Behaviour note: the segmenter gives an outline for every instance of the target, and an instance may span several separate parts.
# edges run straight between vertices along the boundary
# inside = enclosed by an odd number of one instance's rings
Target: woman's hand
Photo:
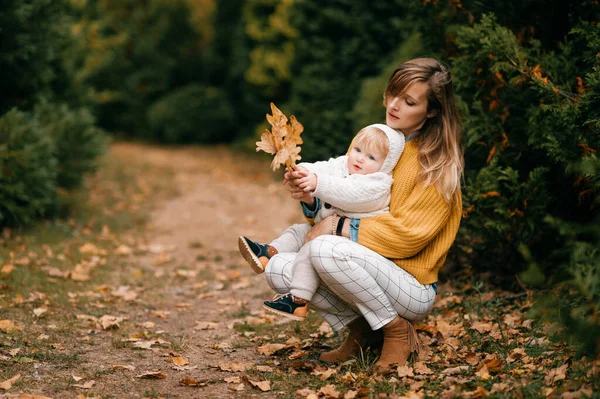
[[[305,237],[304,244],[315,238],[321,235],[336,235],[337,225],[340,219],[340,217],[334,214],[327,217],[320,222],[314,225],[308,232]],[[350,218],[344,218],[340,236],[350,238]]]
[[[313,226],[312,227],[305,236],[304,243],[306,243],[322,235],[335,235],[335,226],[333,225],[338,217],[334,215],[330,215],[322,220],[318,223]]]

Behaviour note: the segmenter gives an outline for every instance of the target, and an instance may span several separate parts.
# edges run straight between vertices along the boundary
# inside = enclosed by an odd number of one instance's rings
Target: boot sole
[[[252,269],[256,274],[260,274],[264,272],[264,268],[260,260],[252,251],[244,238],[241,235],[238,239],[238,244],[239,250],[242,256],[248,263]]]
[[[279,315],[288,318],[298,321],[304,321],[305,317],[298,316],[285,312],[277,310],[263,304],[263,308],[268,311]]]

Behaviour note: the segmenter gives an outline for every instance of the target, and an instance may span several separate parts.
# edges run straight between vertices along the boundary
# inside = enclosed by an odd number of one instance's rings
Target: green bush
[[[193,24],[190,6],[188,0],[151,0],[143,2],[128,0],[113,2],[91,0],[79,3],[83,5],[79,10],[79,21],[73,28],[77,45],[68,57],[69,68],[73,73],[76,86],[91,87],[89,94],[100,126],[128,137],[148,137],[147,111],[151,105],[171,92],[194,82],[205,82],[205,75],[203,47],[208,39]]]
[[[149,108],[147,117],[152,136],[162,142],[173,143],[203,142],[208,143],[220,141],[226,141],[232,137],[234,128],[231,108],[222,90],[212,87],[204,87],[200,85],[190,85],[174,91],[159,100]]]
[[[34,116],[14,109],[0,117],[0,168],[2,175],[0,182],[0,226],[13,225],[27,225],[37,218],[45,216],[53,209],[57,202],[57,189],[56,185],[57,163],[54,153],[55,149],[54,144],[47,132]]]
[[[2,74],[0,85],[0,116],[15,106],[25,111],[31,109],[41,94],[48,96],[53,93],[53,84],[67,76],[60,67],[62,53],[68,42],[67,28],[68,8],[65,0],[3,0],[0,5],[0,70]]]
[[[411,22],[406,19],[407,1],[366,2],[347,0],[334,0],[325,2],[313,0],[294,2],[292,23],[298,34],[295,57],[292,66],[293,79],[288,102],[282,107],[282,111],[294,114],[304,126],[302,156],[307,161],[328,158],[345,152],[354,133],[353,113],[363,79],[380,75],[383,67],[388,65],[395,49],[412,33]],[[377,111],[382,120],[384,116],[383,111]]]
[[[65,104],[53,104],[43,100],[34,108],[34,114],[38,121],[39,125],[43,127],[54,143],[55,156],[57,160],[57,186],[67,189],[72,189],[81,186],[85,174],[96,170],[98,166],[98,159],[106,151],[106,135],[102,130],[95,126],[95,120],[92,114],[86,108],[71,109]]]

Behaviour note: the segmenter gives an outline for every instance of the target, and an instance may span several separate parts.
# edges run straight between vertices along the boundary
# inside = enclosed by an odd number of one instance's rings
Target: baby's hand
[[[317,175],[313,173],[309,173],[306,177],[299,179],[299,182],[298,187],[304,191],[305,192],[311,192],[315,190],[317,186],[318,180]]]

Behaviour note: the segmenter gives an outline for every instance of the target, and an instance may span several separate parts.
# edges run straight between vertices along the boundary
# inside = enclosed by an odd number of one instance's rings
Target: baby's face
[[[380,171],[387,154],[375,150],[370,148],[366,148],[363,144],[355,144],[348,155],[348,169],[350,174],[365,174],[363,175],[374,173]]]

